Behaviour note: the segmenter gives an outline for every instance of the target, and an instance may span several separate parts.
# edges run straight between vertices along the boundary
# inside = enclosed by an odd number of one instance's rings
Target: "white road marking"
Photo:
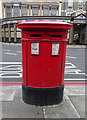
[[[83,96],[84,98],[85,94],[86,93],[79,94],[81,93],[76,94],[78,93],[69,93],[66,95],[71,96]],[[84,87],[83,85],[82,87]]]
[[[22,69],[21,62],[10,62],[12,63],[8,62],[4,62],[4,64],[6,64],[8,66],[0,67],[0,78],[21,78],[22,76]],[[14,63],[18,63],[16,64],[14,66]],[[2,64],[1,61],[0,64]],[[9,64],[7,64],[7,63],[8,63]],[[2,72],[2,70],[3,70],[3,71]]]
[[[77,68],[74,64],[70,63],[64,63],[66,64],[65,68],[67,69],[68,68]]]
[[[65,57],[70,58],[76,59],[76,57],[68,56]]]
[[[76,74],[81,75],[85,75],[86,77],[86,74],[81,72],[83,71],[79,69],[73,64],[71,63],[64,63],[66,64],[65,69],[65,74],[74,74],[72,75]]]
[[[5,50],[5,49],[2,51],[6,52],[10,52],[12,50]]]
[[[63,80],[67,81],[66,80],[68,81],[73,80],[78,80],[79,81],[80,80],[85,81],[87,79],[83,78],[79,79],[81,78],[68,78],[70,79],[66,78]]]
[[[16,51],[19,53],[21,53],[21,51]]]
[[[16,55],[18,54],[12,53],[4,53],[7,55]]]
[[[1,67],[0,68],[0,78],[18,78],[22,77],[22,62],[0,62],[1,65],[6,65]],[[67,64],[66,62],[65,73],[66,74],[70,75],[68,74],[75,75],[84,75],[84,77],[87,76],[86,74],[82,72],[83,71],[79,69],[73,64],[68,62]],[[82,78],[79,80],[83,79],[85,78]],[[74,80],[74,79],[75,78],[71,79]]]
[[[73,107],[73,110],[78,118],[81,118],[75,107],[72,103],[69,97],[67,95],[68,101],[69,103],[68,104],[70,103],[72,109]]]
[[[8,76],[8,74],[7,73],[2,73],[2,74],[0,74],[0,78],[22,78],[22,73],[9,73],[9,75],[11,75],[12,74],[12,76]],[[17,75],[15,76],[15,74]],[[5,75],[4,77],[3,75]],[[13,75],[14,74],[14,76]],[[7,75],[7,76],[6,75]],[[17,76],[18,75],[18,76]]]
[[[84,75],[87,77],[87,74]]]
[[[83,71],[79,69],[65,69],[65,74],[75,74],[84,75],[86,74],[81,72]]]
[[[0,64],[4,65],[3,64],[5,65],[12,64],[14,65],[17,64],[22,64],[22,62],[0,62]]]
[[[18,68],[7,68],[5,69],[0,67],[0,72],[11,71],[15,70],[15,71],[19,70],[17,71],[21,70]]]
[[[21,65],[7,65],[9,66],[1,67],[0,66],[0,70],[19,70],[23,68],[22,67]],[[3,72],[5,71],[1,71]]]

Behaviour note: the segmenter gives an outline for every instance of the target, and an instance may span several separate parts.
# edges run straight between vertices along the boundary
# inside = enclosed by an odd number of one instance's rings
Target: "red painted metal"
[[[52,88],[60,86],[64,84],[64,77],[65,59],[66,53],[67,35],[67,30],[72,28],[72,25],[67,23],[61,22],[36,21],[31,21],[33,22],[19,23],[18,26],[21,30],[22,28],[22,56],[23,74],[23,84],[30,87],[39,88]],[[39,43],[39,53],[37,54],[31,54],[31,44],[33,43]],[[52,43],[59,43],[59,54],[55,55],[52,55]]]

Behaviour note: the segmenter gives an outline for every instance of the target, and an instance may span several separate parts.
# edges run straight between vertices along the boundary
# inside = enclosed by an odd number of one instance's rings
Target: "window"
[[[19,0],[12,0],[12,2],[13,2],[17,3],[21,1]]]
[[[20,16],[20,8],[19,4],[13,4],[13,17],[17,17]]]
[[[78,3],[78,8],[83,8],[83,0],[79,0]]]
[[[5,4],[5,16],[6,18],[11,17],[12,17],[12,5],[10,4]]]
[[[21,16],[27,16],[28,11],[27,7],[29,6],[26,5],[21,5]]]
[[[56,16],[57,14],[57,10],[58,6],[54,5],[52,5],[51,8],[51,14],[52,16]]]
[[[49,16],[49,5],[43,5],[43,16]]]
[[[32,16],[38,16],[39,14],[39,5],[32,5]]]
[[[73,0],[68,0],[68,6],[69,8],[73,8]]]

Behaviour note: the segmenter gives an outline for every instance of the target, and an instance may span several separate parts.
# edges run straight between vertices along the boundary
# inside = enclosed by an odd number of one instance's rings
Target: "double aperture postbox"
[[[46,105],[56,104],[61,102],[63,98],[64,82],[64,77],[65,59],[66,53],[67,35],[67,31],[72,28],[72,25],[67,23],[61,22],[43,21],[33,21],[31,22],[19,23],[18,26],[21,30],[22,28],[22,62],[23,74],[22,95],[23,101],[29,104]]]

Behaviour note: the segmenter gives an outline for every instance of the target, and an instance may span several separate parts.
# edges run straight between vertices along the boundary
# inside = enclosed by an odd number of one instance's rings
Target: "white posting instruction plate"
[[[58,55],[59,53],[59,43],[52,43],[52,55]]]
[[[35,43],[31,43],[31,54],[39,54],[39,43],[37,42],[33,42]]]

